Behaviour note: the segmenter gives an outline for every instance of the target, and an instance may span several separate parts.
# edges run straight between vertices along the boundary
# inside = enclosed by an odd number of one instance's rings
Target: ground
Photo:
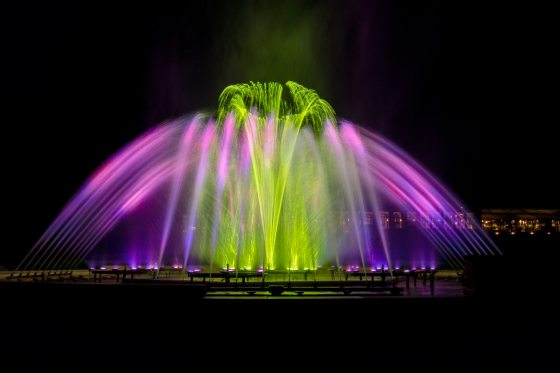
[[[483,369],[534,371],[546,367],[552,359],[553,345],[547,338],[554,336],[557,320],[550,298],[538,293],[513,293],[509,291],[482,297],[448,296],[358,296],[300,296],[260,297],[223,295],[191,300],[178,288],[145,287],[123,288],[109,283],[98,285],[27,284],[24,288],[2,282],[2,303],[3,361],[13,360],[17,366],[77,371],[86,368],[130,370],[166,370],[174,368],[216,370],[307,369],[317,371],[394,368],[395,372],[406,369],[438,371],[477,371]],[[436,289],[444,287],[445,280],[438,280]]]

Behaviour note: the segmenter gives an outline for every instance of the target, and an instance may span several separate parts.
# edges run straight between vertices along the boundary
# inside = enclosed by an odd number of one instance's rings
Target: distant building
[[[432,228],[436,227],[451,226],[461,229],[473,229],[476,218],[474,213],[462,210],[450,213],[444,215],[435,215],[427,217],[423,216],[419,216],[416,212],[406,211],[379,211],[379,217],[381,225],[384,229],[401,229],[411,227]],[[374,225],[377,217],[373,211],[366,211],[364,217],[357,217],[361,224],[368,225]],[[342,225],[346,227],[352,220],[349,214],[344,213],[341,219]]]
[[[560,210],[554,209],[483,209],[481,213],[480,223],[484,230],[494,235],[505,234],[526,234],[530,235],[539,234],[560,234]],[[414,212],[392,211],[379,211],[379,220],[383,229],[401,229],[415,226],[426,229],[446,226],[458,229],[473,229],[477,220],[474,213],[463,210],[452,213],[423,217]],[[376,224],[376,215],[371,211],[367,211],[363,217],[359,216],[357,220],[362,224],[370,226]],[[343,214],[341,221],[345,231],[349,229],[349,225],[352,220],[348,214]]]
[[[486,209],[481,211],[481,221],[483,229],[495,235],[506,234],[514,235],[517,234],[527,234],[531,235],[538,234],[560,234],[560,210],[556,209]]]

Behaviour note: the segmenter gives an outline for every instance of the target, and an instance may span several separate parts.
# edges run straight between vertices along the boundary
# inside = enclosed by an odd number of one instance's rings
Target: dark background
[[[338,115],[378,131],[407,150],[462,198],[473,211],[493,207],[558,208],[554,178],[558,168],[557,136],[552,132],[558,121],[555,102],[556,61],[552,61],[554,13],[550,9],[498,3],[455,2],[309,1],[214,1],[195,3],[186,1],[182,4],[104,5],[98,3],[24,3],[1,10],[1,88],[3,144],[4,234],[6,243],[0,254],[0,263],[13,264],[27,251],[91,172],[118,149],[155,124],[181,114],[215,107],[220,90],[228,84],[252,80],[295,80],[315,90],[332,104]]]

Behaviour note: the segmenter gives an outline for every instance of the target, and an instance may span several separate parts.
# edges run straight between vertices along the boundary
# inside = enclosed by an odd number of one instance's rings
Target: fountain
[[[382,136],[347,121],[338,121],[331,106],[314,91],[289,81],[285,87],[277,83],[253,83],[228,86],[221,94],[217,114],[187,116],[161,124],[142,135],[117,153],[95,172],[65,207],[17,268],[23,270],[126,265],[130,268],[159,269],[169,267],[184,271],[237,271],[312,270],[329,267],[364,271],[431,268],[442,265],[461,269],[465,255],[493,255],[500,252],[476,222],[468,215],[461,202],[433,176],[403,151]]]

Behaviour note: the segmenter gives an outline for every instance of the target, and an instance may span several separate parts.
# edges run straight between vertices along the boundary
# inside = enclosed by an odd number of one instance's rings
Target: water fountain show
[[[160,124],[125,146],[95,172],[62,211],[19,266],[19,270],[50,270],[82,267],[148,269],[158,272],[165,267],[185,272],[296,271],[334,268],[338,271],[367,271],[435,268],[441,266],[461,268],[465,255],[493,255],[499,252],[456,197],[426,170],[390,141],[349,121],[337,119],[333,108],[314,91],[291,81],[283,85],[273,82],[241,84],[226,87],[220,96],[216,115],[199,113]]]
[[[558,137],[554,135],[554,97],[547,92],[557,68],[551,59],[556,12],[528,4],[499,4],[449,1],[409,2],[374,0],[211,0],[137,3],[63,2],[9,2],[5,3],[2,94],[5,147],[3,247],[0,251],[0,327],[3,337],[0,368],[33,372],[219,370],[276,369],[317,372],[386,371],[409,372],[547,371],[556,364],[554,340],[558,324],[556,288],[560,248],[560,210],[557,202]]]

